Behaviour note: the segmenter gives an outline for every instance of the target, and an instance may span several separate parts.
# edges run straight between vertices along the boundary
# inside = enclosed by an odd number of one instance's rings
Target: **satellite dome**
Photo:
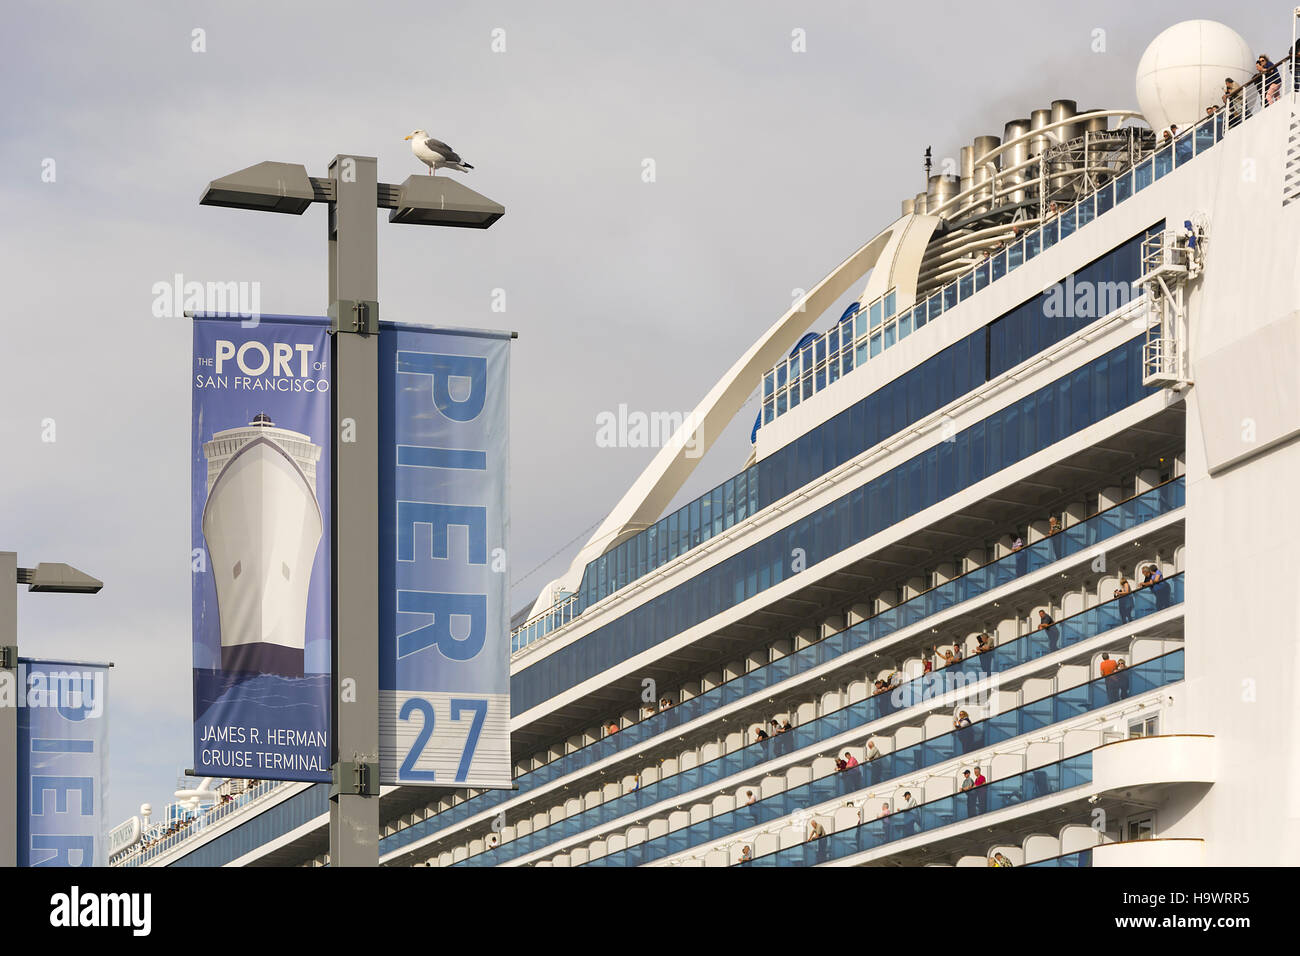
[[[1220,106],[1226,76],[1241,82],[1253,76],[1255,57],[1245,40],[1228,26],[1212,20],[1191,20],[1178,23],[1161,32],[1149,45],[1141,58],[1136,75],[1136,93],[1139,107],[1151,128],[1157,131],[1165,130],[1172,124],[1181,128],[1189,126],[1206,115],[1206,108],[1211,105]]]

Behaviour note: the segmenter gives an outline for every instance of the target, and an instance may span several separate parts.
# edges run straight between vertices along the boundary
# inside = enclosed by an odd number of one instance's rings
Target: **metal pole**
[[[17,866],[17,808],[18,804],[17,719],[17,706],[7,706],[0,699],[0,868],[11,868]],[[19,694],[25,693],[25,689],[19,686],[17,664],[17,557],[15,552],[0,552],[0,649],[3,653],[5,666],[0,672],[0,681],[8,682],[17,705]]]
[[[333,780],[330,809],[330,866],[377,866],[379,825],[378,629],[378,435],[377,164],[375,157],[338,156],[330,163],[329,178],[334,181],[335,199],[329,205],[328,228],[329,268],[329,313],[332,319],[333,525]]]

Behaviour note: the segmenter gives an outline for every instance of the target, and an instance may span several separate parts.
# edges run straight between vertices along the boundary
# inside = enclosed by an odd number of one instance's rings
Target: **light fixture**
[[[201,205],[218,206],[301,215],[317,197],[311,178],[303,165],[268,161],[256,164],[209,183],[200,200]]]
[[[483,229],[489,227],[504,214],[504,207],[477,193],[457,181],[447,177],[412,175],[397,188],[396,202],[389,216],[389,222]]]

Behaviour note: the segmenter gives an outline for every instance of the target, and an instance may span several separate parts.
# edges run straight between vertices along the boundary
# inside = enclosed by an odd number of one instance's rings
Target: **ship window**
[[[889,348],[895,343],[896,330],[895,325],[892,323],[884,329],[884,348]]]
[[[891,290],[884,298],[884,314],[886,318],[895,314],[896,308],[896,296],[895,291]]]
[[[859,366],[863,364],[868,358],[868,344],[864,342],[859,345],[858,344],[856,361]]]
[[[1130,723],[1128,734],[1129,738],[1138,738],[1154,736],[1158,735],[1159,731],[1158,726],[1158,715],[1153,715]]]
[[[880,325],[882,318],[882,301],[876,301],[870,305],[870,326],[872,329],[876,328]]]
[[[976,293],[988,285],[989,279],[989,267],[987,261],[977,266],[974,272],[975,283],[974,286]],[[917,328],[921,327],[923,323],[918,321]]]
[[[1025,239],[1025,260],[1027,261],[1038,255],[1041,250],[1041,231],[1036,229],[1028,234]]]
[[[240,576],[242,568],[242,563],[238,561],[234,565],[232,571],[232,580],[236,579]]]
[[[764,403],[764,424],[770,424],[773,419],[774,405],[773,400],[769,399]]]
[[[1181,135],[1175,142],[1176,163],[1180,166],[1191,159],[1193,155],[1193,147],[1192,132],[1190,131]]]
[[[882,338],[880,333],[873,335],[870,342],[870,353],[872,357],[874,357],[880,354]]]
[[[290,569],[287,563],[282,562],[281,570],[283,575],[286,580],[291,580],[291,574]]]
[[[841,354],[842,373],[846,373],[850,371],[854,368],[854,350],[850,347],[846,347]]]
[[[1154,839],[1154,815],[1146,815],[1141,817],[1130,818],[1127,822],[1125,837],[1125,841],[1147,840]]]
[[[973,291],[973,273],[968,273],[959,278],[959,299],[963,301],[972,295]]]
[[[854,333],[855,337],[860,338],[866,334],[867,328],[867,315],[860,312],[854,317]]]
[[[951,283],[944,288],[942,293],[943,297],[943,306],[944,310],[952,308],[957,302],[957,289],[955,283]]]
[[[770,372],[766,374],[764,381],[764,396],[769,397],[773,394],[774,388],[774,375]]]
[[[898,321],[898,336],[900,340],[910,334],[912,330],[912,313],[909,311],[904,313]]]

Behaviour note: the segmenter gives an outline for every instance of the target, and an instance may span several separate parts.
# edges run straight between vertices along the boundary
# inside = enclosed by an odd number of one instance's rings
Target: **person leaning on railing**
[[[1260,54],[1256,62],[1256,75],[1251,81],[1261,96],[1265,105],[1271,105],[1276,100],[1281,88],[1281,81],[1277,66],[1266,54]]]

